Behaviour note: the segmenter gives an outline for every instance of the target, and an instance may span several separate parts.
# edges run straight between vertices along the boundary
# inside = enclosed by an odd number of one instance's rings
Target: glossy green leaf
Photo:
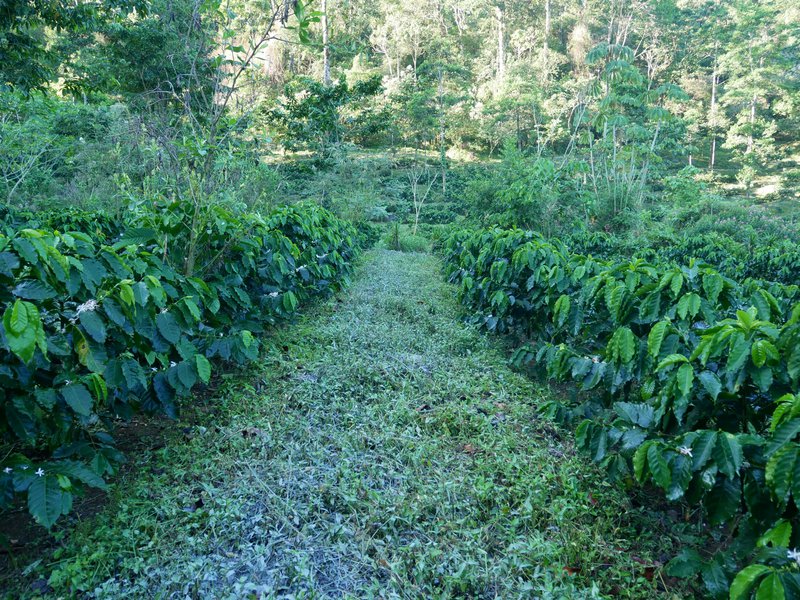
[[[671,479],[671,472],[668,464],[663,454],[663,448],[655,444],[651,444],[647,450],[647,461],[651,475],[656,483],[665,490],[669,487]]]
[[[722,389],[722,385],[718,376],[712,372],[707,370],[702,372],[698,375],[698,379],[705,390],[713,400],[717,400],[718,397]]]
[[[675,577],[686,578],[691,577],[699,573],[703,565],[703,560],[697,551],[691,548],[683,548],[666,566],[666,571],[670,576]]]
[[[769,573],[761,582],[758,587],[755,598],[757,600],[785,600],[785,590],[782,581],[777,573]]]
[[[62,396],[67,404],[78,414],[84,416],[89,416],[92,412],[93,400],[91,395],[83,384],[74,383],[66,386],[60,390]]]
[[[795,465],[798,459],[798,448],[796,444],[788,444],[772,456],[767,463],[765,472],[767,484],[780,504],[784,504],[788,501],[789,495],[792,488],[792,483],[795,469]]]
[[[61,489],[58,478],[45,472],[44,476],[34,475],[31,483],[27,490],[28,496],[28,508],[30,513],[39,524],[49,529],[61,515],[67,513],[71,508],[72,495],[68,492]]]
[[[211,371],[212,371],[210,362],[201,354],[196,354],[194,358],[195,358],[198,376],[201,381],[206,384],[209,383],[211,376]]]
[[[712,451],[712,456],[719,470],[731,479],[735,477],[742,465],[743,459],[743,452],[740,444],[734,435],[726,432],[719,432],[716,437],[716,443]]]
[[[87,310],[80,313],[79,317],[79,321],[91,338],[101,344],[105,342],[107,333],[105,324],[96,311],[92,310]]]
[[[168,342],[175,344],[180,340],[181,334],[181,329],[173,315],[169,312],[160,312],[156,317],[156,325],[159,332]]]
[[[694,378],[694,370],[690,364],[682,364],[678,369],[676,375],[676,380],[680,391],[684,396],[688,396],[692,389]]]
[[[669,326],[669,322],[662,321],[655,324],[652,328],[648,336],[648,352],[652,357],[657,358],[659,355],[661,347]]]
[[[752,590],[763,576],[772,570],[767,566],[760,564],[753,564],[747,566],[738,573],[731,584],[729,596],[730,600],[749,600],[751,590]]]

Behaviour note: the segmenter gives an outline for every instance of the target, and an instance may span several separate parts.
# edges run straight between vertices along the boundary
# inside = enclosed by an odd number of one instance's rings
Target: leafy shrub
[[[475,179],[466,186],[464,198],[473,216],[485,224],[507,227],[521,227],[534,229],[548,235],[560,233],[570,230],[576,221],[587,216],[588,207],[586,195],[575,188],[572,179],[571,167],[559,169],[551,159],[541,157],[535,158],[518,149],[515,142],[509,139],[503,146],[502,161],[491,171],[479,171]]]
[[[153,141],[144,136],[134,118],[123,105],[100,105],[58,101],[38,95],[26,96],[14,93],[0,94],[0,111],[4,116],[0,128],[0,196],[5,203],[27,210],[35,210],[74,205],[85,207],[97,204],[109,207],[118,191],[119,180],[139,181],[159,166],[160,158],[153,147]]]
[[[27,493],[29,511],[46,528],[71,509],[73,496],[83,485],[102,487],[121,459],[110,434],[113,418],[127,418],[137,412],[176,414],[180,398],[188,396],[197,385],[210,382],[212,365],[242,364],[257,357],[259,342],[255,335],[270,324],[290,316],[310,297],[336,289],[346,282],[358,237],[352,225],[311,204],[280,208],[264,218],[257,215],[225,222],[222,217],[204,234],[203,279],[183,273],[171,264],[171,221],[153,217],[150,224],[161,227],[130,227],[114,245],[97,242],[85,233],[27,229],[0,236],[0,304],[3,308],[0,336],[0,437],[8,450],[0,466],[0,507],[8,507],[16,494]]]
[[[328,85],[309,78],[299,78],[288,83],[277,108],[264,110],[264,117],[273,124],[286,147],[291,149],[306,148],[313,150],[324,164],[330,157],[326,155],[337,145],[346,141],[350,138],[364,140],[381,131],[385,124],[385,115],[370,102],[382,89],[381,77],[373,77],[355,83],[351,86],[343,79]]]
[[[411,233],[405,226],[401,226],[399,223],[395,222],[387,231],[384,237],[384,244],[390,249],[402,252],[428,252],[430,249],[430,243],[425,237]]]
[[[796,548],[800,543],[796,493],[800,495],[796,468],[800,446],[800,293],[798,285],[760,284],[749,279],[738,283],[697,260],[681,266],[641,260],[605,261],[570,252],[561,242],[548,242],[534,233],[514,229],[456,233],[446,244],[448,274],[460,287],[461,300],[477,313],[476,320],[492,331],[521,333],[531,340],[514,354],[517,365],[535,361],[551,378],[574,381],[584,390],[601,392],[582,405],[565,406],[555,401],[544,407],[552,416],[577,416],[577,443],[616,480],[649,483],[661,489],[669,501],[683,501],[701,508],[710,526],[726,524],[731,542],[718,535],[713,547],[720,549],[706,558],[689,548],[671,562],[667,571],[678,576],[700,575],[711,596],[750,597],[787,597],[800,588]]]
[[[453,232],[457,231],[461,228],[461,224],[457,223],[435,224],[421,224],[419,228],[419,233],[429,241],[432,250],[440,251],[445,243],[453,234]]]
[[[800,270],[800,248],[796,242],[786,239],[779,239],[763,235],[758,238],[746,240],[715,231],[681,235],[651,234],[646,238],[625,238],[603,232],[591,232],[581,231],[565,237],[570,247],[581,252],[604,258],[620,260],[633,257],[664,262],[685,263],[692,259],[714,264],[719,271],[727,276],[739,279],[756,278],[790,284],[797,281]]]
[[[688,237],[706,233],[720,233],[731,237],[739,242],[752,244],[756,242],[765,244],[775,240],[786,239],[800,243],[800,230],[797,225],[797,221],[775,213],[761,206],[745,201],[727,200],[711,195],[706,195],[696,201],[680,207],[669,216],[675,230]]]
[[[702,198],[707,194],[707,187],[704,182],[698,180],[697,176],[701,170],[691,166],[686,166],[675,174],[664,178],[665,196],[671,202],[678,205],[689,205],[696,202]]]
[[[420,215],[419,222],[427,224],[444,224],[452,222],[458,218],[458,214],[455,209],[455,205],[447,202],[432,202],[425,205]]]
[[[377,222],[385,222],[390,220],[390,216],[385,206],[373,206],[367,209],[365,216],[367,220]]]
[[[364,248],[370,248],[376,244],[381,238],[382,228],[372,223],[364,221],[362,221],[355,223],[356,232],[358,232],[359,241],[359,245]]]
[[[72,207],[68,207],[58,210],[29,212],[25,211],[17,211],[7,208],[0,218],[0,222],[9,235],[20,229],[51,229],[61,231],[78,231],[90,235],[93,239],[101,241],[110,241],[120,235],[124,226],[117,217],[105,213],[88,211]]]

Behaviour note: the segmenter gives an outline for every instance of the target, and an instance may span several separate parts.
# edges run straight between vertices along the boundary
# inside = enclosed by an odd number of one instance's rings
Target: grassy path
[[[656,593],[642,566],[653,561],[654,534],[635,530],[630,506],[570,447],[569,436],[537,418],[534,406],[542,394],[529,380],[508,370],[503,353],[488,338],[459,323],[453,289],[442,282],[438,261],[431,256],[375,251],[369,254],[354,285],[345,294],[278,334],[278,344],[247,384],[234,379],[211,405],[220,411],[188,429],[186,435],[143,457],[136,473],[121,483],[106,512],[77,530],[56,557],[33,570],[46,577],[55,569],[49,585],[63,598],[74,585],[100,598],[577,598],[601,596],[652,598]]]

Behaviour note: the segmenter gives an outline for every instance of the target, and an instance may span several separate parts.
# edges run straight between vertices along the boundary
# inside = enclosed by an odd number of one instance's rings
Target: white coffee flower
[[[798,566],[799,568],[800,566],[800,550],[799,552],[796,548],[787,551],[787,558],[790,560],[794,560]]]
[[[91,299],[79,305],[76,310],[76,316],[84,312],[89,312],[97,310],[99,308],[99,304],[95,299]]]
[[[678,452],[683,455],[686,456],[691,457],[693,456],[691,448],[686,446],[682,446],[678,448]]]
[[[45,473],[45,471],[41,468],[39,468],[35,473],[38,477],[42,477]]]

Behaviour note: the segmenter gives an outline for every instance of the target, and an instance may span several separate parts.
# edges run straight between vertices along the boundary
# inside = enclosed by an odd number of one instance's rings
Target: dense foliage
[[[700,577],[712,596],[800,597],[798,500],[800,492],[800,233],[797,226],[800,10],[792,0],[503,0],[378,1],[118,0],[73,3],[9,0],[0,7],[0,510],[26,498],[31,514],[49,529],[84,486],[104,487],[123,458],[112,437],[115,422],[141,412],[174,415],[199,387],[211,383],[212,373],[253,361],[268,327],[293,316],[301,305],[346,283],[358,246],[380,241],[390,249],[421,252],[443,244],[449,273],[479,324],[523,340],[515,360],[580,387],[576,400],[547,402],[547,413],[576,424],[579,444],[619,482],[648,484],[710,525],[708,540],[674,558],[668,573]]]
[[[98,240],[79,230],[17,228],[0,237],[0,270],[2,321],[0,328],[1,440],[10,450],[1,462],[2,507],[7,507],[17,493],[27,493],[29,511],[46,528],[71,509],[74,492],[83,484],[103,488],[105,476],[113,474],[121,459],[111,436],[115,419],[127,419],[137,412],[176,414],[180,401],[201,384],[209,384],[213,369],[239,365],[256,358],[264,328],[292,315],[311,297],[334,290],[346,282],[360,237],[350,224],[311,204],[281,208],[266,216],[219,214],[212,228],[204,233],[201,277],[185,275],[173,265],[183,266],[178,234],[169,230],[171,206],[142,214],[120,235]]]
[[[696,259],[715,266],[720,272],[735,279],[763,279],[789,284],[797,282],[800,271],[800,247],[795,240],[763,235],[758,239],[743,241],[721,232],[711,232],[688,235],[665,235],[642,245],[642,240],[624,239],[602,232],[584,232],[568,235],[563,238],[572,250],[597,257],[610,259],[641,258],[648,261],[688,263],[690,259]]]
[[[350,86],[343,80],[327,86],[311,79],[299,79],[286,86],[283,100],[276,108],[267,110],[265,117],[276,129],[284,145],[291,149],[308,148],[323,156],[334,148],[353,139],[363,141],[375,136],[385,126],[386,114],[375,114],[370,108],[359,106],[382,90],[380,77],[374,77]]]
[[[510,0],[502,2],[447,0],[412,5],[396,0],[376,2],[327,0],[328,19],[311,30],[316,46],[285,46],[269,57],[269,84],[278,90],[297,75],[319,77],[326,72],[353,82],[380,74],[385,85],[384,101],[396,117],[386,126],[387,141],[447,153],[449,158],[495,152],[510,138],[519,148],[584,169],[578,185],[611,211],[638,210],[640,203],[655,205],[648,186],[688,165],[696,166],[710,179],[764,198],[790,197],[799,171],[792,147],[797,140],[798,64],[798,7],[792,0],[662,0],[656,1]]]
[[[571,252],[563,243],[549,242],[533,232],[498,229],[455,234],[445,245],[450,279],[459,284],[462,301],[477,313],[476,319],[491,331],[518,333],[528,340],[515,354],[517,364],[534,363],[554,379],[575,381],[586,393],[577,404],[553,402],[546,406],[551,414],[578,422],[577,443],[617,481],[648,483],[662,489],[668,500],[701,507],[717,551],[684,550],[667,568],[679,577],[700,574],[709,595],[744,599],[756,590],[758,598],[794,597],[800,587],[800,573],[794,550],[800,540],[797,506],[800,478],[795,470],[800,444],[800,289],[796,285],[760,284],[750,279],[738,282],[695,260],[681,266],[644,260],[604,261]]]

